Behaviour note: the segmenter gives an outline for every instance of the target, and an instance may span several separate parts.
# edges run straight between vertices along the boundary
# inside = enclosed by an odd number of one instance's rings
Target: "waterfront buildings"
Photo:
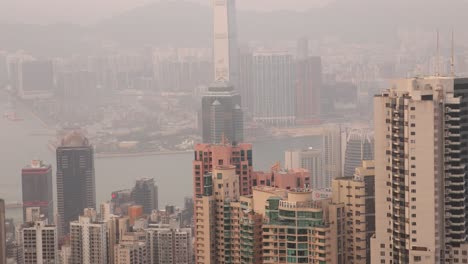
[[[464,132],[468,129],[467,111],[468,93],[468,79],[434,76],[436,77],[414,78],[393,81],[390,88],[374,98],[375,159],[375,200],[376,232],[371,241],[371,263],[464,263],[468,261],[467,237],[468,229],[466,218],[468,205],[467,171],[465,165],[468,160],[468,142]]]
[[[321,108],[322,71],[321,58],[309,56],[308,47],[308,39],[302,39],[298,41],[298,44],[295,65],[295,103],[295,115],[298,123],[309,123],[318,122]]]
[[[70,264],[103,264],[107,263],[108,254],[107,241],[107,224],[103,222],[99,222],[97,219],[97,212],[93,209],[86,208],[83,215],[80,215],[78,220],[72,221],[70,224],[70,233],[71,249]]]
[[[344,165],[343,177],[351,177],[354,175],[355,169],[361,165],[363,160],[373,160],[374,156],[374,142],[373,133],[367,129],[351,129],[347,134],[345,150]]]
[[[135,186],[132,191],[132,197],[135,204],[143,206],[143,213],[150,215],[153,210],[158,210],[158,189],[153,178],[143,178],[137,180]]]
[[[53,190],[52,175],[52,168],[50,164],[46,164],[39,160],[32,160],[30,165],[27,166],[22,169],[22,190],[23,212],[23,219],[26,219],[26,209],[32,207],[40,207],[40,214],[43,214],[51,224],[54,220]]]
[[[60,146],[56,149],[57,163],[57,203],[58,213],[61,235],[68,235],[69,225],[70,222],[76,220],[85,208],[96,208],[96,195],[95,182],[94,159],[94,151],[87,138],[81,133],[74,131],[65,136],[62,140]]]
[[[215,81],[225,80],[231,83],[237,88],[238,68],[238,52],[237,33],[236,10],[235,0],[221,0],[219,1],[213,1],[213,43],[214,73]]]
[[[17,90],[19,96],[23,99],[41,99],[48,98],[52,97],[54,89],[54,83],[53,66],[52,61],[46,60],[21,60],[18,65],[20,70],[18,71],[18,75],[16,76],[18,85]]]
[[[22,225],[19,232],[19,239],[22,249],[21,251],[23,255],[22,258],[23,264],[52,264],[59,263],[58,246],[58,240],[57,227],[54,225],[48,225],[46,220],[44,221],[29,222]]]
[[[372,263],[370,257],[370,239],[373,235],[375,231],[375,205],[374,174],[374,161],[364,161],[360,167],[356,168],[354,176],[338,178],[334,179],[332,183],[332,203],[338,205],[344,205],[344,214],[345,212],[344,222],[340,228],[342,231],[336,230],[337,234],[342,233],[344,238],[342,241],[344,246],[342,263],[368,264]]]
[[[219,81],[214,83],[209,87],[207,92],[202,96],[201,117],[200,123],[202,132],[203,143],[219,144],[224,140],[234,144],[243,142],[244,127],[243,122],[243,112],[241,106],[241,98],[238,91],[235,90],[233,86],[226,82],[222,81]]]
[[[292,55],[285,53],[269,53],[263,52],[261,53],[255,53],[253,59],[253,65],[254,79],[253,77],[254,102],[253,115],[254,121],[276,126],[286,126],[295,124],[295,105],[296,97],[294,89],[294,63]]]
[[[327,187],[325,183],[322,158],[323,155],[321,149],[316,149],[310,148],[308,149],[287,150],[285,153],[285,168],[288,170],[296,168],[301,168],[305,169],[309,172],[310,176],[310,188],[317,189],[323,188]]]
[[[3,199],[0,199],[0,260],[2,263],[6,263],[7,254],[6,251],[6,237],[5,218],[5,203]]]
[[[193,263],[192,232],[190,228],[176,228],[169,225],[151,225],[145,230],[148,249],[148,263],[155,264],[189,264]]]
[[[193,174],[194,197],[204,194],[203,188],[204,184],[204,175],[211,172],[216,166],[223,166],[232,165],[236,167],[236,174],[239,175],[239,193],[243,195],[247,195],[251,193],[252,181],[253,160],[252,145],[245,143],[238,144],[234,146],[227,143],[214,145],[206,144],[197,144],[194,149]]]

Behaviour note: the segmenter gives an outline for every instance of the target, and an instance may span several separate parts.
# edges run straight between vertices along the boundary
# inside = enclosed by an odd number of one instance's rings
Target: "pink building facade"
[[[252,186],[271,186],[276,188],[289,190],[310,188],[310,174],[308,170],[299,168],[295,169],[288,170],[280,168],[279,164],[274,165],[270,172],[266,172],[258,171],[252,173]]]

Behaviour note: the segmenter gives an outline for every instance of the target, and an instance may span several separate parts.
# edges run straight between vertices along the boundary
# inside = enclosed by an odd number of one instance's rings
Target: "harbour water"
[[[97,158],[95,162],[96,170],[96,186],[98,203],[109,200],[112,191],[129,188],[133,186],[136,178],[145,177],[155,178],[159,188],[159,196],[160,206],[171,204],[182,207],[184,197],[192,196],[192,182],[191,165],[193,157],[192,153],[158,155],[127,157]],[[38,158],[54,165],[54,179],[55,177],[55,154],[46,147],[51,133],[26,109],[21,107],[17,109],[17,114],[21,121],[12,121],[5,118],[0,118],[0,198],[5,199],[7,203],[21,201],[21,168],[34,158]],[[254,170],[266,170],[277,161],[284,161],[284,151],[289,148],[319,147],[322,141],[317,137],[312,136],[308,137],[292,138],[277,140],[264,141],[254,144]],[[3,95],[0,99],[0,111],[4,109],[7,102]],[[16,218],[18,210],[9,210],[7,216]]]

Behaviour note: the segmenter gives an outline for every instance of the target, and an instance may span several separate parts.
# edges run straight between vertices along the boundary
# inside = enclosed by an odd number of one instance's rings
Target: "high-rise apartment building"
[[[295,122],[295,108],[296,94],[294,90],[294,64],[292,55],[284,53],[255,53],[253,59],[253,68],[254,76],[253,80],[254,100],[253,104],[254,106],[253,116],[255,121],[277,126],[282,126],[293,125]]]
[[[327,218],[326,213],[328,209],[329,200],[313,201],[310,190],[300,190],[290,191],[282,196],[277,196],[269,190],[254,189],[254,203],[264,204],[265,218],[263,225],[263,263],[339,263],[337,262],[332,262],[332,249],[330,227]],[[256,197],[256,192],[262,193],[257,196],[269,197],[265,200]]]
[[[243,124],[243,112],[241,106],[241,98],[238,91],[234,90],[234,87],[225,82],[216,82],[210,86],[202,98],[202,104],[200,125],[202,132],[203,143],[218,144],[224,140],[235,145],[235,144],[243,142],[244,127]]]
[[[115,253],[115,259],[113,263],[118,264],[145,264],[150,263],[148,257],[148,247],[146,241],[144,232],[136,232],[134,233],[129,233],[123,237],[119,244],[115,245],[114,249]]]
[[[122,242],[116,245],[115,252],[115,264],[143,264],[150,263],[147,260],[147,250],[145,242],[140,241],[138,242]]]
[[[148,249],[148,263],[155,264],[189,264],[193,263],[192,232],[190,228],[175,228],[168,225],[151,225],[145,230]]]
[[[468,128],[468,110],[466,106],[468,101],[468,79],[461,79],[435,76],[437,77],[413,78],[393,81],[390,88],[374,98],[375,159],[375,186],[376,232],[371,241],[371,263],[463,263],[468,262],[467,236],[468,232],[467,211],[468,205],[467,170],[465,166],[468,160],[468,140],[464,133]]]
[[[193,174],[194,197],[204,194],[203,188],[204,184],[204,175],[212,171],[214,167],[221,166],[232,165],[236,167],[236,174],[239,175],[239,193],[243,195],[247,195],[251,193],[252,181],[252,172],[253,160],[252,145],[246,143],[238,144],[234,146],[226,143],[224,144],[213,145],[207,144],[197,144],[194,149]]]
[[[103,264],[107,263],[108,256],[107,237],[107,224],[97,220],[97,214],[95,210],[86,208],[84,210],[84,214],[79,216],[79,219],[70,223],[70,237],[71,249],[70,264]]]
[[[52,264],[59,263],[58,246],[58,240],[57,227],[54,225],[48,225],[46,221],[38,221],[26,223],[21,226],[19,234],[20,236],[19,240],[22,247],[21,251],[23,255],[22,259],[24,264]]]
[[[238,53],[237,32],[236,9],[235,0],[222,0],[218,1],[213,1],[213,38],[214,40],[213,45],[214,73],[215,81],[223,80],[232,83],[235,87],[237,86],[238,70]]]
[[[342,176],[342,142],[341,127],[332,125],[324,128],[322,132],[322,151],[323,157],[322,161],[324,173],[324,187],[328,188],[331,187],[331,183],[332,179],[337,178]]]
[[[96,208],[95,172],[94,169],[94,151],[87,138],[78,132],[72,132],[64,137],[56,151],[57,161],[57,204],[60,229],[62,235],[68,234],[69,226],[70,222],[78,219],[78,218],[85,208]]]
[[[344,234],[343,246],[344,257],[341,263],[371,264],[370,253],[370,239],[375,231],[375,207],[374,176],[374,165],[373,161],[363,161],[362,167],[356,168],[354,177],[344,177],[334,179],[332,183],[332,203],[337,205],[341,204],[344,206],[345,220],[340,230],[336,229],[336,232]]]
[[[143,178],[137,180],[135,186],[132,191],[132,196],[133,200],[137,205],[141,205],[143,208],[143,213],[150,215],[153,210],[158,210],[158,189],[153,178]]]
[[[3,199],[0,199],[0,260],[2,263],[6,263],[7,254],[6,251],[6,237],[5,218],[5,203]]]
[[[236,167],[231,165],[221,165],[213,168],[212,172],[204,175],[203,188],[203,194],[197,194],[195,201],[195,243],[196,263],[203,263],[207,264],[214,263],[225,263],[225,261],[231,261],[230,257],[233,252],[230,250],[226,250],[225,243],[229,243],[230,235],[239,234],[240,230],[234,230],[230,229],[226,234],[224,227],[229,224],[224,222],[224,218],[225,214],[224,209],[225,205],[231,201],[238,201],[239,197],[239,177],[236,173]]]
[[[310,177],[310,188],[317,189],[326,187],[323,169],[322,156],[322,150],[310,148],[308,149],[287,150],[285,153],[285,168],[287,169],[302,168],[308,170]]]
[[[373,133],[367,129],[351,129],[347,134],[346,144],[345,149],[344,166],[343,177],[351,177],[354,175],[355,169],[361,165],[363,160],[373,160],[374,156],[374,142]]]
[[[51,224],[54,220],[53,190],[52,175],[52,168],[50,164],[45,164],[39,160],[33,160],[30,165],[27,166],[22,169],[22,189],[23,211],[23,219],[26,219],[26,209],[32,207],[40,207],[40,214],[43,214]]]

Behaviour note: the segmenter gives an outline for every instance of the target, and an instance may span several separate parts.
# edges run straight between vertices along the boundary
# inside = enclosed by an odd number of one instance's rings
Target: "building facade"
[[[227,143],[214,145],[206,144],[197,144],[194,149],[193,174],[194,197],[203,194],[204,176],[218,166],[232,165],[236,167],[236,174],[240,176],[239,193],[243,195],[247,195],[251,193],[252,181],[252,174],[253,160],[252,145],[246,143],[238,144],[234,146]]]
[[[7,256],[6,247],[6,237],[5,218],[5,203],[3,199],[0,199],[0,261],[3,261],[1,262],[6,263]]]
[[[305,123],[305,124],[318,122],[320,117],[321,101],[320,92],[322,88],[322,72],[321,57],[310,57],[308,56],[303,58],[297,58],[295,64],[295,74],[296,78],[295,83],[295,115],[298,123]]]
[[[153,178],[143,178],[137,180],[135,186],[132,191],[132,197],[135,204],[143,206],[143,213],[150,215],[153,210],[158,210],[158,189]]]
[[[324,179],[324,185],[323,187],[327,188],[331,187],[331,183],[334,178],[342,177],[342,136],[341,127],[336,125],[329,125],[331,126],[324,127],[322,133],[322,152],[323,156],[322,163],[323,161]]]
[[[39,160],[33,160],[30,165],[27,166],[22,169],[22,189],[23,211],[23,219],[26,219],[26,209],[30,207],[40,207],[40,214],[43,214],[51,224],[54,220],[53,190],[52,175],[52,168],[50,164],[45,164]]]
[[[342,263],[370,264],[370,239],[375,231],[375,207],[374,176],[374,166],[373,161],[365,161],[362,165],[362,167],[356,168],[355,176],[338,178],[334,179],[332,183],[332,204],[343,205],[345,217],[342,225],[340,229],[336,228],[336,233],[343,233],[343,256]]]
[[[58,240],[57,227],[54,225],[48,225],[46,221],[39,221],[33,222],[26,223],[21,227],[19,232],[20,238],[19,238],[22,248],[23,260],[22,264],[54,264],[59,262],[58,247]]]
[[[213,38],[214,40],[213,45],[214,71],[215,81],[222,80],[228,81],[237,87],[238,69],[238,53],[237,32],[236,9],[236,0],[222,0],[220,1],[213,1]]]
[[[253,84],[254,96],[254,108],[253,115],[254,121],[276,126],[287,126],[295,124],[295,108],[296,94],[294,90],[294,63],[292,55],[284,53],[255,53],[253,59],[253,64],[254,78]]]
[[[351,129],[347,134],[345,150],[343,177],[351,177],[354,175],[355,169],[361,165],[363,160],[373,160],[374,156],[374,142],[373,133],[367,129]]]
[[[145,230],[148,249],[148,263],[157,264],[189,264],[193,263],[192,232],[190,228],[175,228],[168,225],[151,225]]]
[[[302,168],[308,170],[310,177],[310,188],[318,189],[326,187],[323,168],[322,157],[323,159],[322,151],[319,149],[308,148],[310,149],[287,150],[285,153],[285,168],[288,170],[296,168]]]
[[[71,249],[70,264],[106,264],[108,259],[107,234],[107,223],[98,221],[96,210],[86,208],[83,215],[79,216],[79,219],[70,223],[70,237]]]
[[[61,235],[68,234],[70,222],[78,219],[78,218],[85,208],[96,208],[96,195],[95,182],[94,159],[94,151],[87,138],[78,132],[72,132],[62,139],[61,144],[56,150],[57,162],[57,203],[58,213]]]
[[[219,81],[214,83],[213,83],[203,95],[202,98],[201,121],[200,121],[203,143],[216,144],[226,141],[234,145],[243,142],[244,133],[242,104],[241,103],[241,98],[238,91],[236,91],[232,85],[226,82]]]
[[[468,127],[468,110],[466,106],[468,101],[468,80],[435,76],[437,77],[413,78],[393,81],[391,88],[374,98],[375,158],[375,178],[376,234],[371,240],[371,259],[373,263],[462,263],[467,261],[466,253],[467,227],[467,170],[465,165],[468,160],[468,141],[463,133]]]

